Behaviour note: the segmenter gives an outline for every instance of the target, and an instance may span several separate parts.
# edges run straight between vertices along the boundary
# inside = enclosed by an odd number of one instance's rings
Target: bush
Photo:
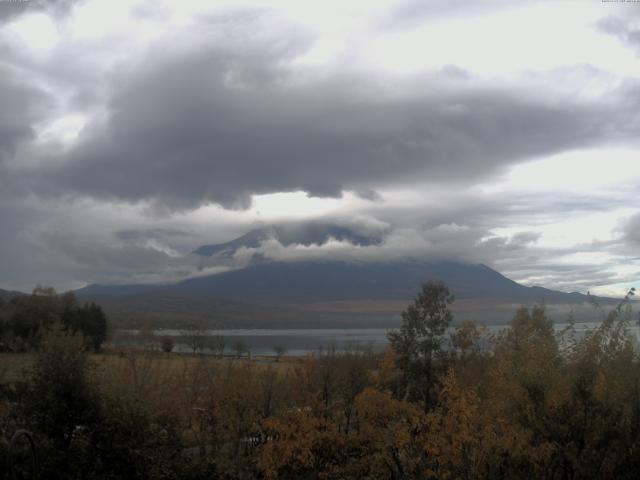
[[[172,352],[175,346],[175,341],[173,337],[168,336],[164,336],[160,338],[160,347],[163,352],[170,353]]]
[[[45,335],[33,367],[23,385],[17,410],[21,422],[34,430],[38,440],[38,449],[41,453],[42,478],[53,479],[81,478],[86,479],[156,479],[175,478],[180,459],[180,447],[171,418],[154,418],[135,397],[119,396],[100,391],[93,379],[93,372],[82,338],[65,332],[58,324]]]

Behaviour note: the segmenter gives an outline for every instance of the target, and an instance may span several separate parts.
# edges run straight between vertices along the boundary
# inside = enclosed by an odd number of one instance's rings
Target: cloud
[[[37,87],[30,85],[29,80],[22,77],[9,67],[0,63],[0,103],[2,107],[0,111],[0,168],[2,163],[14,158],[18,146],[34,139],[34,133],[33,124],[49,113],[53,103],[47,94]]]
[[[493,175],[505,166],[530,158],[638,135],[634,91],[613,95],[596,104],[567,99],[550,104],[532,98],[526,100],[518,89],[455,89],[436,96],[418,90],[393,98],[380,91],[369,94],[361,93],[369,81],[362,77],[311,81],[296,85],[288,70],[277,66],[290,61],[301,46],[278,39],[277,45],[252,45],[247,50],[229,52],[209,48],[142,66],[135,74],[121,78],[118,93],[110,100],[108,121],[84,131],[78,145],[63,158],[51,163],[52,169],[41,168],[27,179],[36,193],[58,195],[72,192],[106,200],[153,201],[171,208],[194,208],[213,201],[229,208],[247,208],[252,194],[303,190],[314,196],[339,197],[344,190],[373,191],[384,185],[403,184],[419,178],[435,182],[449,181],[469,184]]]
[[[604,33],[615,36],[621,41],[640,52],[640,28],[638,25],[638,20],[640,17],[636,7],[633,11],[627,10],[620,12],[616,15],[606,17],[597,22],[597,27]]]
[[[55,16],[67,14],[74,4],[78,3],[77,0],[11,0],[0,2],[0,24],[10,21],[24,14],[44,11]]]
[[[515,235],[511,238],[509,243],[515,245],[520,246],[524,246],[536,243],[540,238],[542,234],[538,232],[520,232]]]
[[[73,74],[75,87],[70,97],[74,109],[80,104],[92,111],[99,103],[101,114],[89,119],[71,145],[61,151],[40,148],[28,153],[40,158],[36,169],[24,168],[14,172],[17,181],[41,197],[86,196],[105,201],[150,202],[168,210],[193,209],[211,202],[239,210],[250,206],[251,195],[302,190],[319,197],[339,197],[347,189],[372,200],[381,189],[426,181],[468,185],[487,179],[520,161],[574,149],[638,138],[638,87],[631,82],[594,100],[573,96],[554,97],[543,90],[566,72],[539,72],[533,92],[527,83],[501,83],[480,81],[460,67],[452,65],[400,78],[383,71],[373,73],[341,65],[323,74],[299,63],[318,40],[310,30],[265,10],[238,9],[198,17],[170,43],[163,37],[150,45],[143,56],[123,62],[98,78],[107,84],[95,87],[96,79],[76,72],[71,65],[78,63],[59,47],[51,54],[58,60],[52,74],[57,82]],[[579,78],[598,74],[577,66]],[[18,103],[36,102],[35,95]],[[69,47],[87,48],[76,41]],[[102,71],[88,64],[86,71]]]
[[[162,239],[176,237],[188,237],[193,234],[179,229],[169,228],[151,228],[149,229],[125,229],[114,232],[114,236],[118,239],[123,240],[139,240]]]
[[[628,219],[623,228],[624,238],[636,247],[640,242],[640,211]]]
[[[488,0],[480,2],[469,2],[462,0],[450,0],[446,2],[442,2],[435,0],[403,0],[395,4],[384,16],[379,23],[382,28],[395,30],[415,27],[424,22],[447,19],[454,17],[471,17],[508,9],[522,7],[525,2],[509,0]],[[534,2],[530,1],[525,4],[530,5]]]

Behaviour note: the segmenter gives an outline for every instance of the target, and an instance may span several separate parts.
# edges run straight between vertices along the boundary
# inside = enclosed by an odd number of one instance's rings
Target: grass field
[[[19,380],[22,378],[25,371],[33,362],[34,356],[31,354],[9,353],[0,353],[0,385],[14,382]]]
[[[116,375],[122,379],[135,375],[139,377],[161,376],[165,378],[178,376],[199,368],[219,369],[229,365],[239,366],[244,364],[253,366],[259,369],[271,367],[283,373],[304,359],[296,357],[282,357],[277,362],[275,356],[254,356],[250,359],[244,357],[239,359],[231,356],[220,358],[212,356],[154,352],[131,350],[123,352],[110,352],[90,355],[90,360],[95,367],[98,378],[116,380],[112,377]],[[0,353],[0,386],[20,381],[33,363],[36,354],[30,353]]]

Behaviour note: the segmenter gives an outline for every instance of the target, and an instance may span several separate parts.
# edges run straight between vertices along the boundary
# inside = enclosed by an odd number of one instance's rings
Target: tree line
[[[72,291],[59,295],[53,288],[38,286],[33,291],[31,295],[18,295],[7,301],[0,299],[0,349],[7,351],[24,351],[37,349],[45,332],[54,325],[58,323],[70,334],[79,334],[89,342],[93,350],[98,352],[106,339],[108,327],[107,318],[102,308],[94,303],[81,304]]]

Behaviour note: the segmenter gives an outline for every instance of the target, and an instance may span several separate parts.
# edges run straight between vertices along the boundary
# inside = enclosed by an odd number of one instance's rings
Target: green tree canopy
[[[426,411],[431,403],[434,384],[434,359],[442,350],[442,338],[453,318],[449,306],[454,302],[454,297],[444,283],[437,281],[431,281],[422,285],[421,291],[412,304],[407,307],[402,313],[402,324],[399,331],[389,333],[388,337],[392,347],[398,355],[397,360],[398,367],[403,371],[406,391],[409,397],[421,400]]]

